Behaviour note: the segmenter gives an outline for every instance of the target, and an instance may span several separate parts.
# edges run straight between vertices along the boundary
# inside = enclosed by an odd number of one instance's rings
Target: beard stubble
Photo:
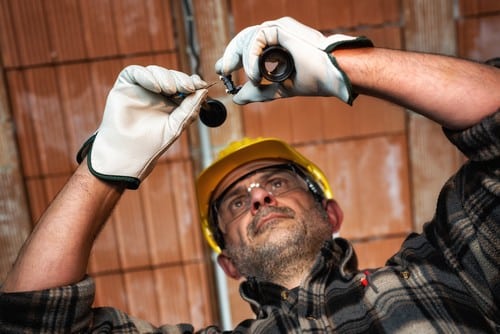
[[[299,214],[287,207],[267,207],[257,214],[247,228],[247,234],[250,244],[234,246],[228,245],[226,251],[241,275],[248,278],[253,277],[260,281],[272,282],[278,284],[287,280],[310,269],[319,251],[326,240],[332,237],[332,228],[325,210],[320,203],[315,201],[315,205]],[[258,228],[258,223],[261,218],[272,212],[281,214],[283,218],[278,218],[270,221]],[[264,241],[258,239],[266,233],[277,233],[273,235],[269,235]],[[288,220],[286,227],[282,227],[283,220]]]

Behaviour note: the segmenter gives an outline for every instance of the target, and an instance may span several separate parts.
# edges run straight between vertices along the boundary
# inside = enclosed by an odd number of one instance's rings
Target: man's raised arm
[[[11,271],[8,275],[2,287],[2,292],[26,291],[47,289],[78,282],[84,277],[91,249],[95,238],[126,188],[135,189],[139,187],[140,183],[151,171],[160,155],[179,137],[182,132],[197,116],[200,106],[207,94],[206,83],[196,75],[190,76],[183,73],[154,66],[145,67],[133,65],[126,68],[122,71],[108,96],[102,121],[98,130],[86,142],[78,154],[80,165],[43,215],[23,247]],[[181,92],[185,97],[181,104],[172,102],[168,97]]]
[[[495,67],[453,57],[446,56],[378,48],[364,48],[362,49],[349,49],[336,51],[335,56],[340,66],[346,73],[356,91],[360,93],[375,96],[402,105],[435,121],[447,128],[456,130],[467,128],[478,122],[486,116],[496,111],[500,106],[500,69]]]

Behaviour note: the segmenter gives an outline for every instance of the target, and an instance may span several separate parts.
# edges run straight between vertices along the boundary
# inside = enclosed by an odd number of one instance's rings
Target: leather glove
[[[179,137],[182,132],[196,117],[207,94],[206,83],[197,75],[188,76],[184,73],[155,66],[144,67],[133,65],[123,69],[108,96],[102,121],[98,129],[84,144],[76,156],[79,163],[87,156],[88,166],[92,174],[101,179],[107,181],[123,182],[128,189],[137,189],[140,183],[151,171],[160,155]],[[181,93],[186,97],[179,103],[168,97]]]
[[[232,39],[226,48],[222,58],[218,60],[215,66],[215,71],[221,75],[227,75],[236,70],[243,67],[249,81],[242,86],[238,93],[233,96],[233,101],[238,104],[245,104],[251,102],[264,101],[293,96],[336,96],[346,103],[351,104],[357,95],[353,91],[349,80],[345,73],[341,70],[331,52],[340,48],[352,48],[373,46],[372,42],[364,37],[353,37],[341,34],[337,34],[326,37],[318,31],[300,23],[288,16],[274,21],[269,21],[257,26],[253,26],[243,30]],[[295,67],[295,71],[290,78],[280,83],[263,83],[258,62],[264,48],[272,45],[279,45],[285,48],[291,53]]]

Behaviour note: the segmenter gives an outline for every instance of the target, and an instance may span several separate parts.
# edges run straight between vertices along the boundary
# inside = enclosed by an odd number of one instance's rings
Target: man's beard
[[[251,244],[234,246],[228,245],[226,250],[240,274],[248,278],[253,277],[261,281],[280,283],[285,281],[310,268],[325,240],[332,238],[332,228],[325,210],[320,203],[315,201],[315,205],[309,209],[304,211],[302,215],[297,215],[292,209],[285,207],[273,207],[265,208],[262,215],[257,215],[247,228],[247,234]],[[256,224],[261,216],[270,212],[277,212],[295,221],[288,225],[289,229],[279,229],[280,220],[268,222],[256,231]],[[256,244],[252,242],[254,238],[268,230],[272,230],[276,226],[280,234],[278,238],[271,235],[266,242]]]

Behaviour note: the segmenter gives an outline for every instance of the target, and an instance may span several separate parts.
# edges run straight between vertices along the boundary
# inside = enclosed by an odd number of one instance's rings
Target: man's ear
[[[234,265],[230,257],[229,257],[222,252],[218,255],[217,260],[218,263],[221,267],[227,276],[237,280],[241,278],[241,275]]]
[[[323,201],[323,204],[328,216],[329,220],[332,225],[332,232],[335,233],[339,232],[341,226],[343,221],[343,212],[342,210],[336,201],[332,199],[328,199]]]

